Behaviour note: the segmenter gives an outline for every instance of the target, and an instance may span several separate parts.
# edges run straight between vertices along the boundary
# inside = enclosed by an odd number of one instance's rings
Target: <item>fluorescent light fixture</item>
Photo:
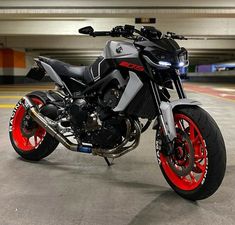
[[[168,67],[171,66],[171,63],[164,61],[159,61],[158,64],[162,66]]]

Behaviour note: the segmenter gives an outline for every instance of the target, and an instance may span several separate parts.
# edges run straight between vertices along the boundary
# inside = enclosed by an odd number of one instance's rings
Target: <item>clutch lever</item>
[[[189,40],[187,38],[182,35],[177,35],[176,33],[172,32],[167,32],[166,36],[173,39],[184,40]]]

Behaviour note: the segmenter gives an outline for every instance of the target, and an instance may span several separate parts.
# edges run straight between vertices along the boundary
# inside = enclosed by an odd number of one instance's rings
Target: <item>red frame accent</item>
[[[193,120],[183,114],[175,114],[174,116],[176,127],[183,129],[180,123],[180,120],[183,120],[187,122],[189,126],[189,136],[195,151],[194,154],[195,159],[194,160],[194,168],[190,173],[190,174],[184,177],[180,177],[172,170],[168,164],[166,156],[164,156],[161,152],[160,154],[160,158],[162,169],[164,170],[165,174],[169,179],[172,183],[180,189],[186,191],[191,191],[195,189],[201,185],[204,181],[207,173],[207,166],[208,162],[206,144],[205,146],[205,141],[202,136],[201,133],[196,125],[193,121]]]
[[[131,69],[138,71],[142,71],[140,72],[144,71],[144,67],[140,65],[135,64],[127,62],[128,61],[121,61],[119,64],[119,66],[125,67]]]
[[[23,119],[25,115],[25,109],[22,104],[21,104],[17,110],[16,111],[13,119],[12,128],[12,136],[14,143],[18,149],[24,152],[32,151],[36,149],[40,144],[44,138],[44,137],[46,134],[46,130],[43,128],[39,126],[37,130],[36,131],[34,136],[30,138],[25,137],[22,132],[21,129],[21,124]],[[36,98],[32,98],[33,102],[37,105],[43,105],[43,103],[40,99]]]

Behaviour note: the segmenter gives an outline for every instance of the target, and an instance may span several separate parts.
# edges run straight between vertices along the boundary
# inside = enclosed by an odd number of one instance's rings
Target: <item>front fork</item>
[[[154,123],[153,128],[154,129],[158,129],[156,128],[160,125],[163,135],[163,142],[166,147],[164,151],[166,155],[171,155],[174,151],[174,140],[176,137],[176,132],[173,114],[173,108],[171,104],[172,103],[161,101],[161,99],[159,93],[159,86],[155,83],[152,81],[150,81],[151,86],[156,105],[157,110],[157,114],[158,116]],[[176,73],[172,78],[177,92],[179,97],[179,99],[186,99],[186,96],[183,89],[179,75],[179,71],[176,71]]]
[[[187,97],[183,89],[182,83],[180,78],[180,74],[179,70],[175,70],[175,74],[172,77],[172,79],[174,83],[175,88],[177,92],[179,99],[182,99],[187,98]]]

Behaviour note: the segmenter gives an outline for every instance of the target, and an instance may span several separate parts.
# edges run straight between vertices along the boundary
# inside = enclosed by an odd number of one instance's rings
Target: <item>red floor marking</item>
[[[195,92],[208,94],[214,96],[223,98],[233,100],[235,100],[235,95],[233,91],[226,91],[218,90],[218,87],[214,87],[214,88],[210,86],[202,86],[197,84],[193,84],[185,83],[183,84],[184,88],[188,91],[192,91]]]

